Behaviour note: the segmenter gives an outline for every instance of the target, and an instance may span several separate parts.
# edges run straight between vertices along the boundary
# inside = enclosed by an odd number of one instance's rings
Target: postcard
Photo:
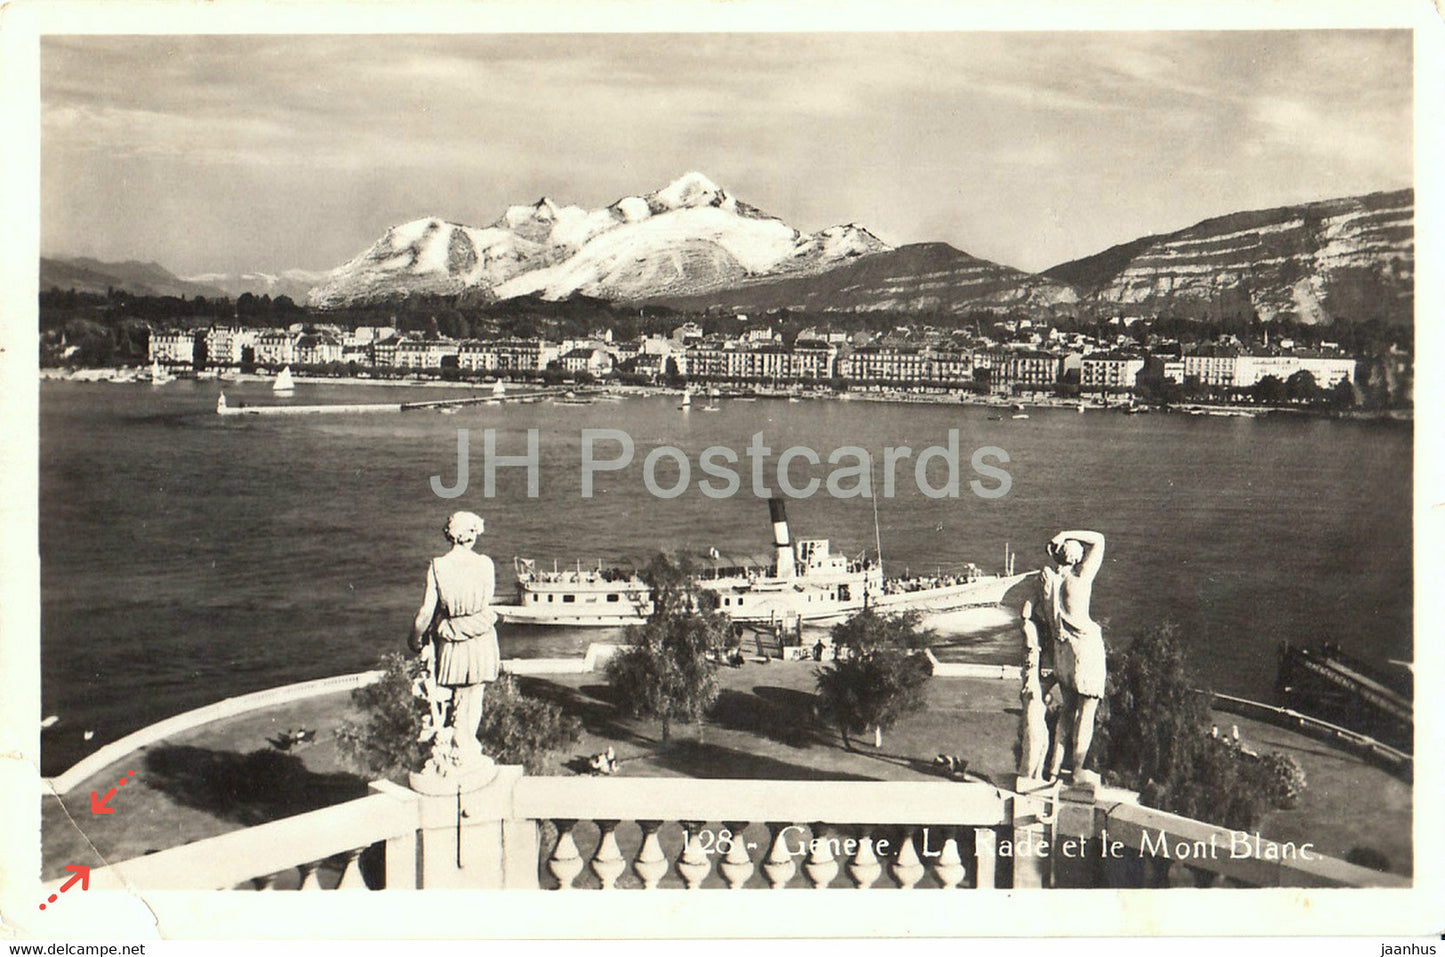
[[[559,3],[543,4],[11,4],[0,19],[7,84],[5,396],[5,858],[0,867],[5,932],[18,939],[1000,937],[1195,935],[1420,937],[1441,930],[1438,708],[1415,684],[1439,679],[1439,591],[1425,574],[1439,545],[1437,268],[1442,22],[1430,4],[1126,5]]]

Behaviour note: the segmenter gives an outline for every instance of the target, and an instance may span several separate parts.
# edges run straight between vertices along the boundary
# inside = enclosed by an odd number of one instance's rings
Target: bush
[[[429,752],[429,746],[420,740],[424,720],[428,712],[426,704],[412,693],[413,682],[421,676],[424,666],[420,658],[392,652],[382,656],[378,663],[383,675],[377,683],[353,690],[350,699],[360,719],[347,719],[336,732],[337,747],[342,758],[358,770],[376,777],[398,780],[410,772],[420,770]]]
[[[425,667],[420,658],[393,651],[380,658],[381,680],[352,692],[352,702],[360,717],[346,720],[336,732],[338,751],[348,763],[371,776],[400,780],[409,772],[420,771],[430,753],[430,742],[420,740],[428,708],[424,700],[412,692]],[[485,690],[480,738],[485,753],[501,764],[522,764],[529,773],[541,773],[550,754],[580,741],[582,723],[555,705],[523,694],[510,675],[504,675]]]
[[[581,739],[582,725],[579,719],[562,711],[559,706],[523,694],[512,675],[504,675],[487,688],[484,701],[483,719],[479,735],[485,753],[504,764],[521,764],[529,774],[543,773],[548,758],[554,753],[574,745]]]
[[[1211,693],[1196,688],[1186,671],[1182,647],[1172,626],[1167,624],[1136,639],[1117,659],[1111,673],[1096,743],[1097,763],[1109,783],[1138,790],[1142,804],[1236,829],[1252,829],[1274,798],[1294,800],[1304,785],[1303,775],[1273,770],[1278,754],[1255,760],[1231,742],[1209,735]],[[1279,783],[1271,783],[1274,774],[1283,775]]]
[[[1293,809],[1307,786],[1306,774],[1300,762],[1291,755],[1278,752],[1268,752],[1258,759],[1257,767],[1267,798],[1273,807],[1283,809]]]

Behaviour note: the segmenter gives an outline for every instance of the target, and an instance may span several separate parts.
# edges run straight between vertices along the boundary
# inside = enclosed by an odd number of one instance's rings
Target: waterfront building
[[[187,330],[153,330],[149,336],[148,358],[154,362],[173,365],[186,364],[193,364],[195,339],[193,331]]]
[[[942,345],[928,349],[928,369],[927,378],[935,383],[958,385],[971,381],[973,374],[973,359],[972,352],[964,347],[952,345]]]
[[[1239,355],[1238,350],[1231,346],[1203,346],[1183,356],[1183,377],[1185,381],[1194,379],[1207,386],[1234,387]]]
[[[805,340],[800,338],[795,343],[791,353],[792,373],[791,378],[796,379],[821,381],[833,378],[836,372],[837,347],[825,341],[814,339]]]
[[[400,368],[441,370],[444,356],[458,356],[460,347],[456,342],[444,339],[407,339],[397,344],[393,365]]]
[[[1204,346],[1182,357],[1182,380],[1197,378],[1202,384],[1236,389],[1251,388],[1267,376],[1283,381],[1302,371],[1309,372],[1321,388],[1330,388],[1343,381],[1353,381],[1358,363],[1355,359],[1335,353],[1305,350],[1240,349],[1230,346]]]
[[[253,329],[223,326],[212,326],[205,334],[207,361],[212,366],[236,366],[242,362],[245,348],[254,347],[257,334]]]
[[[342,361],[343,349],[341,341],[331,334],[323,333],[302,336],[298,338],[295,349],[297,363],[303,365],[317,365]]]
[[[374,340],[370,343],[371,361],[372,365],[379,367],[394,367],[396,363],[396,352],[403,338],[396,335]]]
[[[854,349],[846,361],[839,364],[847,370],[843,374],[852,381],[863,383],[880,383],[913,384],[924,380],[929,359],[921,349],[912,347],[905,348],[883,345],[868,345]]]
[[[1141,355],[1119,352],[1104,352],[1085,355],[1081,358],[1080,385],[1083,390],[1131,390],[1135,387],[1138,374],[1144,369],[1145,361]]]
[[[572,350],[561,356],[560,361],[563,370],[570,373],[586,372],[597,377],[609,375],[613,369],[613,357],[606,350],[599,348],[581,348]]]
[[[255,361],[259,364],[268,365],[288,365],[297,361],[295,347],[299,336],[286,330],[265,330],[256,337],[254,348]]]
[[[1318,351],[1299,350],[1276,352],[1253,350],[1238,357],[1234,383],[1236,388],[1245,388],[1253,385],[1269,375],[1283,381],[1302,371],[1310,373],[1319,387],[1330,388],[1341,382],[1353,381],[1356,369],[1356,359]]]

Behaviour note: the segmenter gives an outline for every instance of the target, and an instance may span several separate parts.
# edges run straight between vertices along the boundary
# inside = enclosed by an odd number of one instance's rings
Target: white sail
[[[294,391],[295,385],[289,365],[278,374],[276,379],[273,384],[273,391],[278,392],[285,392]]]

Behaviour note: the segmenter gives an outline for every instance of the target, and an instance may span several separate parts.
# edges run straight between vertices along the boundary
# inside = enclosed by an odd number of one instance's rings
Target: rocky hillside
[[[1413,315],[1413,189],[1233,214],[1210,219],[1168,235],[1146,237],[1045,271],[1044,276],[1073,285],[1085,297],[1126,309],[1155,310],[1177,301],[1247,300],[1263,319],[1286,315],[1310,323],[1332,316],[1410,323]]]
[[[945,243],[913,244],[868,255],[814,275],[757,278],[703,297],[664,297],[658,301],[674,306],[698,308],[713,304],[752,310],[778,308],[852,311],[889,310],[953,315],[974,309],[1045,308],[1076,303],[1079,295],[1069,284],[974,257]]]
[[[700,173],[689,173],[660,190],[641,196],[628,196],[601,210],[559,205],[545,197],[533,204],[511,207],[491,226],[476,227],[429,218],[393,227],[367,251],[335,270],[307,297],[312,306],[333,307],[398,295],[477,292],[499,299],[536,295],[555,300],[578,294],[628,302],[669,293],[695,293],[729,286],[759,275],[804,274],[825,270],[848,259],[890,248],[865,229],[852,225],[834,227],[813,235],[805,234],[735,198]]]

